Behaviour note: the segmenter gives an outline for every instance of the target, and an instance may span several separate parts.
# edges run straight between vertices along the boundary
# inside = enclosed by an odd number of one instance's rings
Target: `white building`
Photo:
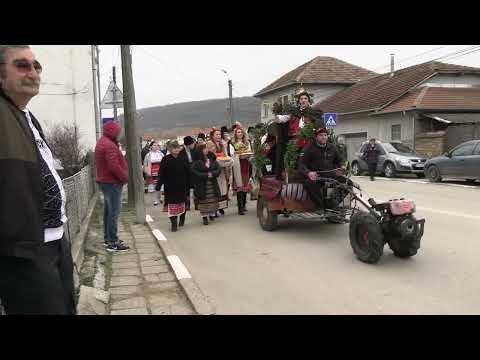
[[[30,47],[43,67],[40,93],[29,103],[29,108],[38,119],[46,133],[57,125],[76,123],[79,129],[82,143],[87,150],[93,150],[96,142],[95,111],[94,93],[93,84],[91,49],[91,45],[34,45]]]

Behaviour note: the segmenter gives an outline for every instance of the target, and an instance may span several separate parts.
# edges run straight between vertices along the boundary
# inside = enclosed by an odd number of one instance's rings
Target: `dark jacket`
[[[376,145],[375,144],[373,148],[370,144],[367,147],[367,148],[361,158],[367,162],[367,164],[374,164],[378,163],[378,158],[380,155],[380,151]]]
[[[303,150],[300,156],[300,160],[298,169],[303,175],[307,176],[309,171],[325,171],[332,170],[341,166],[341,159],[335,146],[331,143],[327,143],[325,147],[320,147],[314,140],[314,142],[306,146]]]
[[[116,123],[112,121],[104,125],[104,134],[98,141],[96,145],[95,151],[96,171],[97,169],[96,181],[97,183],[118,184],[124,184],[128,182],[128,168],[126,160],[120,150],[116,138],[121,131],[121,127]]]
[[[213,184],[214,190],[217,197],[221,197],[221,192],[219,187],[217,178],[220,174],[221,170],[219,164],[216,160],[216,156],[210,151],[207,156],[210,160],[210,166],[211,167],[207,168],[203,160],[196,160],[192,165],[192,169],[191,169],[194,186],[194,191],[195,197],[201,200],[205,199],[206,195],[206,187],[208,179],[208,172],[212,172],[212,178],[210,178]]]
[[[0,90],[0,256],[10,256],[26,258],[32,258],[38,255],[44,240],[44,228],[43,224],[44,210],[44,192],[40,166],[42,159],[24,113]],[[31,115],[32,121],[45,142],[45,138],[40,125],[33,115]]]
[[[160,166],[158,181],[156,186],[156,190],[159,191],[164,184],[165,201],[169,204],[178,204],[186,201],[186,198],[189,187],[190,175],[190,170],[187,163],[179,157],[175,158],[171,153],[162,159]]]

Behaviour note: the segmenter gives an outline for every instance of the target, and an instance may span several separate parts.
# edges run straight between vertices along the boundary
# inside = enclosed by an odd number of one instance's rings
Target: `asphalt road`
[[[383,258],[375,265],[365,264],[357,260],[352,251],[348,236],[348,224],[340,225],[329,224],[320,220],[297,220],[280,218],[278,230],[268,233],[260,228],[255,212],[256,202],[248,202],[249,212],[244,216],[236,215],[236,200],[232,201],[224,217],[207,226],[202,225],[198,212],[188,212],[186,227],[175,233],[170,232],[168,219],[159,207],[149,206],[147,212],[154,218],[156,225],[165,235],[204,293],[215,306],[217,314],[480,314],[480,308],[480,185],[465,188],[461,182],[449,185],[425,183],[420,180],[392,181],[382,179],[372,182],[364,177],[356,179],[364,188],[365,194],[372,195],[377,201],[398,197],[414,198],[417,205],[417,218],[426,218],[425,232],[418,255],[409,259],[396,258],[386,244]],[[150,195],[146,201],[151,204]]]

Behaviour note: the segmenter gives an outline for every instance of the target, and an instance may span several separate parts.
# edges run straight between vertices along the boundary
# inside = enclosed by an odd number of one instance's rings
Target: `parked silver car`
[[[387,177],[394,177],[400,173],[404,174],[408,173],[415,174],[419,177],[424,177],[424,168],[427,158],[417,154],[406,144],[399,141],[383,142],[377,140],[377,146],[380,151],[377,168],[377,173],[384,175]],[[364,172],[368,171],[368,164],[361,158],[368,144],[368,141],[363,143],[359,150],[355,154],[355,156],[351,163],[352,173],[355,175],[360,175]]]
[[[429,159],[425,165],[425,173],[428,179],[433,182],[437,182],[441,181],[443,177],[448,178],[465,180],[468,182],[473,182],[476,180],[480,180],[480,140],[473,140],[462,143],[443,155]]]

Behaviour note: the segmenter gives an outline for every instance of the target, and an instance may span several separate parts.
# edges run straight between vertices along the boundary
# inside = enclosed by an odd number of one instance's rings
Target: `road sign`
[[[337,124],[337,113],[325,113],[324,116],[324,123],[326,128],[334,128]]]
[[[115,102],[117,109],[119,108],[123,108],[123,94],[118,86],[112,81],[111,81],[104,97],[101,104],[101,109],[112,109],[113,107],[114,101],[114,92],[115,94]]]

